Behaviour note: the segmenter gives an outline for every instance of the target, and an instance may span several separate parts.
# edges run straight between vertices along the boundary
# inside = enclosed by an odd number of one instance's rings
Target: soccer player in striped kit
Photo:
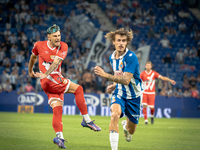
[[[143,81],[144,87],[145,89],[143,93],[143,98],[142,102],[143,108],[143,112],[145,123],[145,125],[148,125],[147,110],[147,105],[150,108],[151,112],[151,124],[155,123],[154,122],[154,114],[155,96],[155,79],[158,78],[162,80],[171,82],[171,84],[175,85],[176,83],[175,81],[161,75],[155,71],[150,69],[152,68],[152,63],[149,61],[148,60],[145,66],[146,70],[142,72],[141,71],[140,77]]]
[[[113,92],[111,100],[111,119],[109,127],[109,133],[111,148],[113,150],[118,150],[119,129],[118,124],[120,118],[125,114],[127,117],[127,119],[122,121],[125,138],[129,143],[132,138],[132,134],[135,132],[138,122],[140,114],[140,109],[142,90],[142,80],[140,79],[139,64],[138,60],[135,54],[127,48],[127,45],[131,43],[133,36],[132,30],[128,31],[123,29],[125,28],[121,28],[121,29],[107,33],[105,37],[109,41],[114,45],[116,50],[113,53],[109,58],[112,67],[115,75],[107,74],[103,69],[98,66],[94,67],[95,74],[114,82],[107,87],[107,93],[112,93]]]

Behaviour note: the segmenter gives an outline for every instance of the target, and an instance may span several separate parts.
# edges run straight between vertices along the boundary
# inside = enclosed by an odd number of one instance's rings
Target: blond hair
[[[146,64],[151,64],[152,66],[152,62],[151,61],[147,61]]]
[[[108,41],[112,43],[114,40],[115,42],[115,35],[117,35],[117,34],[122,36],[126,36],[127,38],[127,45],[130,44],[133,38],[133,33],[131,29],[129,30],[131,31],[125,30],[123,29],[125,28],[121,28],[115,31],[112,31],[106,34],[105,37]]]

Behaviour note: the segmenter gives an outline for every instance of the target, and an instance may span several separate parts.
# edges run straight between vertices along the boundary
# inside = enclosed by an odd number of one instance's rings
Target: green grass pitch
[[[119,142],[118,150],[187,150],[195,150],[200,149],[200,119],[165,119],[167,118],[159,119],[155,118],[155,124],[144,125],[144,119],[140,118],[135,134],[134,134],[131,142],[126,142],[123,133],[121,121],[126,118],[121,118],[119,126],[120,131]],[[53,144],[52,140],[55,136],[55,134],[51,124],[52,124],[52,114],[26,114],[10,113],[0,112],[0,150],[57,150],[59,149],[57,145]],[[92,116],[91,115],[91,119],[96,119],[95,123],[102,128],[102,132],[95,132],[87,128],[83,128],[80,124],[83,118],[79,115],[73,116],[63,115],[63,131],[65,139],[67,139],[66,147],[70,150],[110,150],[109,135],[109,127],[110,117]]]

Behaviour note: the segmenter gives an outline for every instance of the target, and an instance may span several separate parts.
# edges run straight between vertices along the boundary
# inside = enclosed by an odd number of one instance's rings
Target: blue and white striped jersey
[[[115,55],[116,51],[112,52],[114,53],[109,57],[111,65],[113,69],[114,73],[115,76],[119,76],[123,75],[124,72],[129,72],[133,74],[133,76],[129,84],[130,85],[125,85],[117,83],[116,86],[116,88],[113,94],[114,95],[122,97],[126,99],[132,99],[136,98],[142,94],[142,81],[140,77],[139,66],[139,64],[137,56],[132,52],[126,48],[126,52],[117,59],[115,59]]]

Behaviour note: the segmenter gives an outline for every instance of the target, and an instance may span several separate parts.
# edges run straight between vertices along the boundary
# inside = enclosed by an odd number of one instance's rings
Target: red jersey
[[[53,62],[56,56],[64,60],[67,54],[68,49],[68,45],[65,43],[61,41],[60,44],[60,46],[52,48],[50,47],[48,43],[50,41],[39,41],[35,43],[33,48],[32,51],[33,54],[39,57],[39,68],[42,73],[44,73],[48,70],[50,66]],[[61,66],[62,62],[61,62],[56,70],[55,70],[50,74],[57,74],[61,75]]]
[[[140,74],[140,78],[142,79],[144,86],[145,90],[144,91],[145,94],[155,94],[155,79],[159,77],[161,75],[155,71],[151,70],[148,74],[146,70],[144,71]]]

